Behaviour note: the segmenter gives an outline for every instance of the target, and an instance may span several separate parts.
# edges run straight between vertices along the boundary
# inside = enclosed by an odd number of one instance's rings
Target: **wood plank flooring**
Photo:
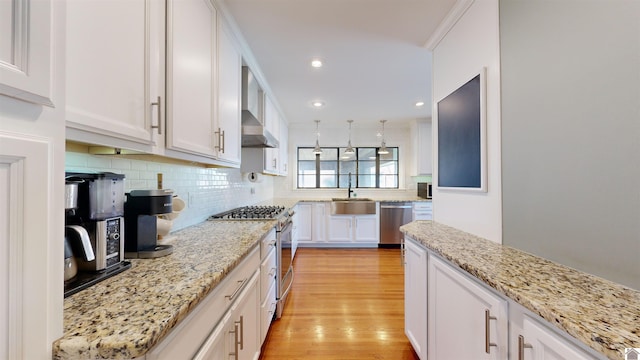
[[[295,278],[282,318],[273,322],[260,356],[262,360],[318,359],[375,359],[414,360],[418,359],[404,333],[404,282],[399,249],[321,249],[299,248],[294,262]]]

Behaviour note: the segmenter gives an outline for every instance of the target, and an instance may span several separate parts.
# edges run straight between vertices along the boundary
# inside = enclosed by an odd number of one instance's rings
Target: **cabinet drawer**
[[[248,283],[260,265],[259,250],[257,246],[236,268],[229,273],[221,283],[217,285],[211,293],[183,320],[156,346],[147,354],[146,359],[150,360],[161,359],[171,359],[192,358],[237,297]]]
[[[275,313],[277,301],[276,300],[276,292],[275,281],[274,281],[268,291],[268,295],[264,300],[261,305],[261,329],[260,333],[261,337],[261,344],[264,342]]]
[[[432,220],[433,217],[432,212],[433,211],[414,211],[413,214],[413,221],[420,220]]]
[[[432,202],[414,202],[413,205],[413,210],[416,211],[424,211],[426,210],[431,211],[432,209]]]
[[[263,259],[268,255],[271,250],[275,248],[276,242],[276,233],[275,228],[262,238],[260,247],[261,251],[260,258]]]
[[[275,283],[275,276],[277,271],[276,262],[276,256],[274,247],[271,251],[263,261],[260,267],[261,274],[260,289],[260,299],[264,299],[267,294],[272,283]]]

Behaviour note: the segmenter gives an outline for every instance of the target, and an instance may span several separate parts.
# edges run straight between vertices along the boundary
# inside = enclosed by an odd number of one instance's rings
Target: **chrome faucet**
[[[349,173],[348,190],[348,198],[351,198],[351,194],[355,191],[351,188],[351,177],[352,173],[350,171]]]

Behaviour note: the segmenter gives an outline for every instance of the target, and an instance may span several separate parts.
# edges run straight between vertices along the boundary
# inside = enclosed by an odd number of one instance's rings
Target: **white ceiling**
[[[385,118],[392,124],[431,116],[431,55],[424,45],[457,0],[224,0],[225,5],[234,18],[262,71],[276,99],[290,124],[308,124],[314,126],[313,120],[318,119],[324,122],[344,122],[348,119],[354,119],[353,126],[370,123],[376,123]],[[320,58],[325,65],[319,69],[311,68],[310,63],[313,58]],[[326,105],[320,109],[313,108],[311,101],[322,100]],[[419,108],[414,105],[418,101],[425,101],[425,106]]]

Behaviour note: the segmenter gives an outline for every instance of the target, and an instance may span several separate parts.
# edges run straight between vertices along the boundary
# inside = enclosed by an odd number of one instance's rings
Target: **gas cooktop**
[[[210,216],[210,220],[230,219],[243,220],[253,220],[276,219],[284,215],[286,208],[283,206],[246,206],[237,208],[227,211]]]

